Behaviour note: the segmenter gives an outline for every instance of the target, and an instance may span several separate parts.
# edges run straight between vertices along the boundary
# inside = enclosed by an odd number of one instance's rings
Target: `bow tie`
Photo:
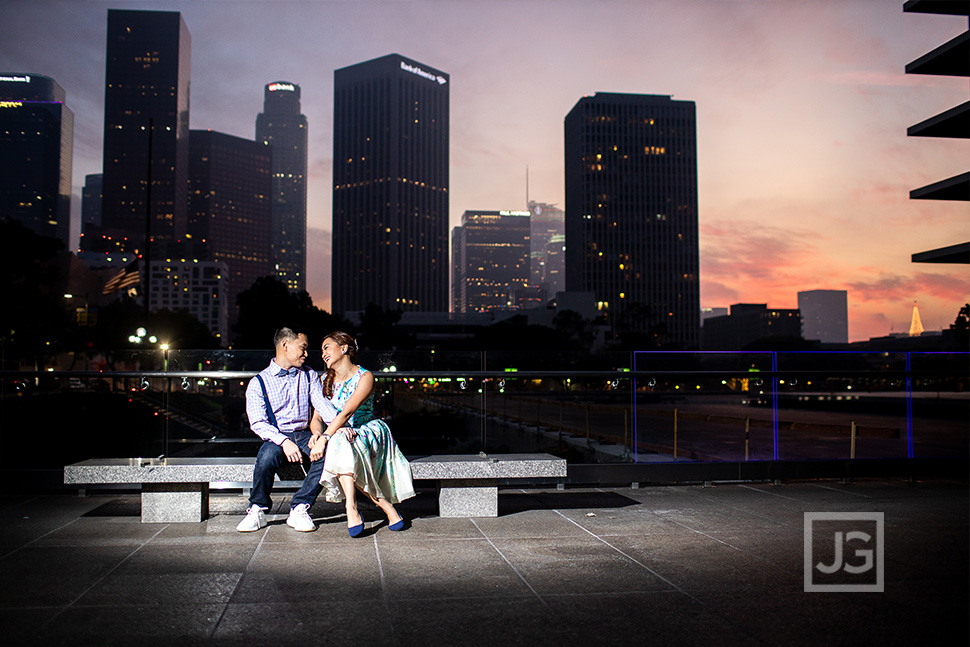
[[[288,375],[291,376],[295,376],[299,373],[299,369],[295,367],[288,370],[281,368],[278,373],[276,377],[284,377]]]

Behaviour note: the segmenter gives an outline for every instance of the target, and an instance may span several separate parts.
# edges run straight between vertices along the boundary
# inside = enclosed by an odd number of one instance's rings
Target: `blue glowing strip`
[[[637,382],[636,377],[634,377],[633,386],[633,410],[634,436],[633,440],[634,454],[634,463],[638,463],[638,437],[637,422],[638,418],[637,411]],[[636,362],[638,351],[633,351],[633,369],[634,373],[637,371]]]
[[[906,351],[906,369],[907,373],[906,382],[906,408],[907,430],[907,454],[909,458],[913,458],[914,453],[913,448],[912,407],[912,389],[911,366],[911,353]]]
[[[778,381],[777,373],[778,369],[777,362],[777,352],[773,351],[771,354],[772,362],[772,371],[774,375],[772,378],[773,429],[774,447],[773,452],[774,460],[779,460],[779,440],[778,433],[779,429],[778,420]]]

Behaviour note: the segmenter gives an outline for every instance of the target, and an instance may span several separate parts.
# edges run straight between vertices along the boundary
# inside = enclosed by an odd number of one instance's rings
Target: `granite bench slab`
[[[417,480],[432,479],[438,482],[439,517],[498,517],[498,481],[523,478],[565,478],[567,474],[566,460],[545,453],[523,454],[428,456],[411,461],[412,478]]]
[[[169,458],[159,459],[137,458],[92,459],[64,466],[64,483],[70,485],[99,484],[141,484],[141,520],[145,523],[198,522],[207,519],[209,512],[209,483],[252,483],[255,457],[242,458]],[[302,479],[302,475],[294,474],[294,478]]]

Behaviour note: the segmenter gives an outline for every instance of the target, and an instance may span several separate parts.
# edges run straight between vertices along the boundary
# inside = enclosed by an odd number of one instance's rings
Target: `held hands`
[[[329,442],[336,435],[343,433],[349,441],[353,441],[357,434],[353,428],[349,427],[345,427],[329,435],[325,433],[318,435],[314,434],[310,439],[308,444],[311,449],[310,456],[311,461],[316,461],[323,457]]]
[[[314,434],[310,439],[308,444],[311,449],[310,456],[311,461],[316,461],[323,457],[329,438],[324,434],[318,435]]]

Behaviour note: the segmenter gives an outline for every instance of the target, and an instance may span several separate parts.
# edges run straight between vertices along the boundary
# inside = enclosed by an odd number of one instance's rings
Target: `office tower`
[[[532,284],[541,286],[549,283],[548,278],[549,274],[562,276],[564,259],[560,253],[557,257],[558,265],[554,267],[548,267],[547,247],[554,236],[564,236],[564,212],[555,205],[530,200],[527,207],[531,213],[530,221],[531,225],[530,280]],[[546,285],[549,295],[564,289],[564,285],[554,286]]]
[[[85,226],[91,225],[97,227],[101,227],[102,201],[102,194],[103,174],[89,174],[85,176],[85,183],[82,190],[81,221],[83,234]]]
[[[264,91],[264,106],[256,121],[256,140],[270,146],[272,162],[271,239],[273,259],[277,276],[293,291],[306,290],[306,243],[308,131],[306,117],[300,113],[300,85],[284,81],[266,84]]]
[[[909,74],[944,76],[970,77],[970,57],[967,52],[970,33],[970,28],[904,66],[905,72]],[[954,139],[970,139],[970,100],[942,112],[908,128],[907,135],[912,136]],[[910,191],[910,199],[925,200],[970,201],[970,172],[964,172]],[[912,254],[911,259],[914,263],[970,264],[970,242],[958,242],[939,248]],[[970,2],[935,2],[927,0],[908,0],[903,6],[903,12],[951,15],[965,17],[970,16]]]
[[[456,312],[485,312],[516,307],[515,291],[526,286],[529,281],[530,265],[530,211],[465,211],[462,216],[462,226],[456,227],[453,235],[456,242],[455,257],[460,260],[454,264],[453,286],[458,286]]]
[[[150,310],[155,311],[162,309],[174,310],[186,310],[208,328],[210,332],[224,343],[228,340],[230,313],[227,284],[229,273],[228,265],[220,261],[200,261],[196,259],[166,259],[151,262],[152,288],[150,292]]]
[[[824,343],[848,343],[847,290],[811,290],[797,292],[798,309],[801,313],[802,327],[802,338],[809,340],[818,340]]]
[[[702,331],[703,337],[702,348],[706,350],[729,350],[738,351],[755,342],[767,338],[799,339],[801,332],[801,319],[799,309],[768,309],[766,304],[732,304],[729,314],[705,319]]]
[[[465,311],[464,305],[467,301],[467,287],[464,279],[466,262],[465,255],[465,228],[457,225],[452,231],[451,271],[450,276],[451,300],[450,312],[455,313],[460,313]]]
[[[541,285],[550,297],[566,289],[565,284],[565,234],[557,234],[551,236],[545,247],[545,253],[543,261],[543,273]]]
[[[364,310],[371,303],[390,310],[445,312],[448,305],[449,75],[396,54],[335,70],[333,183],[332,308],[335,313]]]
[[[190,37],[185,24],[178,12],[119,10],[108,9],[104,122],[102,236],[86,234],[84,242],[90,249],[144,251],[146,232],[149,228],[152,239],[163,243],[183,238],[186,228],[186,196],[188,156]]]
[[[225,262],[228,267],[228,303],[231,320],[235,319],[237,295],[252,286],[256,279],[274,274],[270,245],[271,197],[271,155],[268,145],[218,132],[205,130],[192,130],[191,135],[189,175],[189,233],[195,249],[185,257],[190,256]]]
[[[672,99],[668,96],[600,93],[582,98],[565,117],[565,170],[566,290],[593,292],[599,309],[611,324],[654,335],[658,343],[688,348],[697,347],[699,319],[697,175],[695,103]]]
[[[0,217],[18,221],[39,235],[59,238],[70,249],[69,240],[73,137],[73,114],[65,104],[65,90],[50,77],[34,74],[0,73]]]

